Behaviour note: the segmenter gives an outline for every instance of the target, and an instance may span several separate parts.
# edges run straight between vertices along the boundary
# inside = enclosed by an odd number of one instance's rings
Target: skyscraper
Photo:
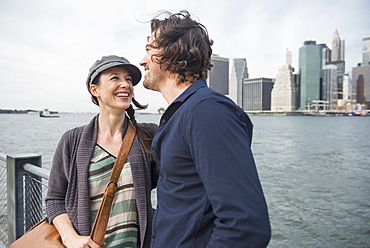
[[[337,86],[337,79],[338,69],[337,65],[336,65],[332,63],[331,64],[327,64],[323,66],[323,75],[321,89],[320,100],[326,101],[329,105],[330,109],[334,109],[334,106],[336,106],[338,102]]]
[[[322,67],[322,55],[323,45],[317,45],[315,41],[305,41],[304,46],[299,49],[299,63],[300,85],[300,103],[299,110],[306,110],[307,106],[311,106],[313,100],[320,100],[320,90]]]
[[[368,37],[364,37],[363,40],[363,59],[362,64],[365,65],[369,65],[370,63],[370,36]]]
[[[336,30],[333,37],[332,46],[331,61],[344,61],[344,52],[345,44],[344,40],[341,40],[339,34],[337,30]]]
[[[353,79],[353,86],[356,90],[356,97],[357,103],[366,105],[369,110],[370,108],[370,63],[369,59],[370,53],[370,37],[367,37],[363,38],[363,62],[358,64],[358,66],[353,68],[353,73],[352,71]]]
[[[220,93],[224,95],[228,95],[229,93],[229,59],[227,58],[221,57],[217,55],[212,55],[211,57],[211,61],[213,65],[213,66],[210,71],[209,74],[207,81],[209,87]]]
[[[355,103],[353,102],[355,93],[354,92],[352,88],[352,84],[351,79],[348,73],[345,73],[343,76],[343,100],[346,102]]]
[[[243,110],[248,111],[254,111],[271,110],[271,91],[275,80],[268,78],[255,78],[253,79],[244,79],[243,86]]]
[[[334,34],[332,45],[333,45],[332,50],[332,54],[331,61],[326,63],[329,64],[334,64],[338,67],[337,68],[336,88],[333,88],[334,91],[333,94],[338,93],[338,99],[342,99],[343,97],[343,78],[345,71],[345,61],[344,57],[345,55],[344,51],[345,47],[345,41],[340,39],[340,37],[338,31],[336,30]]]
[[[345,70],[344,52],[345,44],[344,40],[341,40],[338,31],[336,30],[333,37],[332,50],[328,49],[326,45],[322,44],[322,51],[323,61],[322,76],[320,96],[320,100],[326,101],[330,105],[330,109],[335,109],[339,110],[344,108],[343,101],[343,82],[344,78]],[[346,92],[347,97],[351,92]],[[348,88],[346,84],[346,90],[349,90],[349,86]]]
[[[370,109],[370,65],[363,65],[359,64],[359,66],[353,68],[353,82],[356,86],[356,93],[357,103],[364,104],[367,106],[367,109]]]
[[[231,71],[230,81],[229,92],[229,96],[235,103],[241,107],[242,107],[243,95],[243,81],[244,79],[249,77],[248,73],[247,62],[245,58],[234,58],[233,63]]]
[[[275,81],[271,94],[271,111],[291,111],[297,108],[296,104],[297,86],[297,82],[295,82],[295,78],[293,74],[294,69],[291,65],[292,61],[292,57],[291,53],[288,49],[286,52],[286,61],[284,65],[280,69]]]

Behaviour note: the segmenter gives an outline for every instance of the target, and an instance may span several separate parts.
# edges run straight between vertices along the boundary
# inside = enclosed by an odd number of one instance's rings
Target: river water
[[[370,247],[370,117],[326,117],[304,116],[251,116],[254,127],[254,133],[252,147],[257,167],[268,205],[272,229],[272,238],[269,247]],[[38,153],[42,155],[44,167],[50,167],[53,153],[60,137],[68,129],[85,124],[92,118],[94,114],[62,114],[60,118],[41,118],[33,114],[0,114],[0,153],[9,154]],[[138,115],[138,121],[159,123],[160,115]]]

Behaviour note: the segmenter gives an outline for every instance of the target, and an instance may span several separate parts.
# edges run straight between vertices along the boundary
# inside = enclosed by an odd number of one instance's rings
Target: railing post
[[[23,181],[24,172],[22,168],[22,164],[26,163],[30,163],[35,165],[41,168],[41,155],[35,154],[23,154],[14,156],[8,154],[6,160],[7,166],[7,201],[8,223],[8,241],[10,245],[13,242],[18,238],[24,234],[25,230],[25,208],[28,204],[24,200],[24,187],[28,185],[24,185]],[[40,199],[42,199],[42,195],[40,190]]]

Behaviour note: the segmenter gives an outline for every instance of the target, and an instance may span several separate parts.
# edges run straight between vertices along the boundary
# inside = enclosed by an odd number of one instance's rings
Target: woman
[[[124,136],[130,121],[136,128],[137,132],[127,159],[128,162],[122,170],[117,192],[114,200],[105,238],[106,247],[149,247],[150,243],[152,215],[151,190],[156,184],[157,176],[150,150],[151,142],[158,127],[154,124],[137,124],[131,102],[140,109],[147,108],[138,103],[133,97],[133,87],[141,80],[141,71],[124,58],[111,55],[96,61],[90,69],[86,83],[94,104],[99,105],[99,114],[93,118],[89,124],[67,131],[62,137],[55,152],[49,180],[48,192],[46,197],[47,223],[53,223],[59,232],[66,247],[100,247],[89,237],[93,223],[101,202],[102,196],[115,160],[117,156]]]

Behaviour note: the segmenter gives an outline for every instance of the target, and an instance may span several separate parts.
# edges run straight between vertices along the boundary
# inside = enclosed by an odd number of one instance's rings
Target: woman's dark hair
[[[135,110],[132,105],[131,103],[130,106],[126,111],[126,112],[129,117],[131,122],[135,127],[137,131],[138,136],[141,141],[144,148],[146,154],[150,161],[151,162],[155,161],[152,155],[151,146],[154,136],[150,129],[143,125],[138,125],[138,124],[135,117]],[[142,105],[137,102],[134,98],[132,98],[132,102],[139,110],[143,109],[147,109],[148,105]]]
[[[149,105],[142,105],[132,97],[132,103],[129,108],[125,110],[131,122],[137,130],[137,134],[144,148],[146,154],[151,163],[152,162],[154,161],[151,150],[151,144],[154,137],[154,135],[151,131],[150,129],[143,125],[138,125],[138,124],[135,117],[135,110],[132,105],[133,104],[138,110],[146,109]],[[98,74],[93,81],[92,84],[98,85],[99,84],[100,76],[102,74]],[[96,97],[91,94],[92,96],[92,102],[97,105],[99,106],[99,103]]]
[[[208,73],[212,66],[211,62],[212,48],[213,41],[209,39],[207,30],[204,26],[191,18],[189,12],[183,10],[178,13],[174,14],[167,12],[160,12],[155,18],[151,20],[151,30],[154,37],[154,42],[148,46],[158,49],[162,49],[159,53],[155,54],[156,62],[160,64],[163,69],[175,74],[178,74],[178,83],[187,81],[194,82],[199,79],[207,79]],[[158,16],[164,13],[169,15],[169,17],[162,20],[157,19]]]

